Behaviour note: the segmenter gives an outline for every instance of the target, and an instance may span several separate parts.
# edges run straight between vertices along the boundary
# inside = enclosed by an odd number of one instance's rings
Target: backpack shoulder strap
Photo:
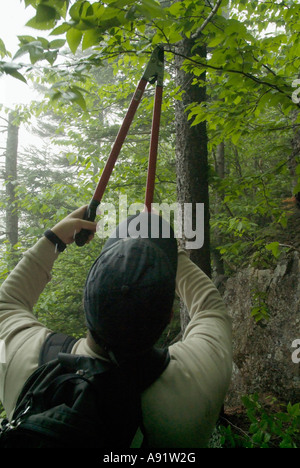
[[[61,333],[52,332],[46,339],[41,348],[39,358],[39,366],[43,365],[43,364],[52,360],[56,359],[59,353],[70,353],[77,339],[71,336]]]

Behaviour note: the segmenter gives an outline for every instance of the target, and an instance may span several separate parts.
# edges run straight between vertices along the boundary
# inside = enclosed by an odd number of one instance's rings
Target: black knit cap
[[[154,345],[169,322],[175,294],[175,285],[177,266],[177,243],[171,226],[161,217],[155,214],[145,212],[130,217],[119,225],[107,241],[100,255],[94,263],[87,277],[84,294],[84,303],[87,326],[96,342],[104,346],[115,353],[135,354],[147,351]]]

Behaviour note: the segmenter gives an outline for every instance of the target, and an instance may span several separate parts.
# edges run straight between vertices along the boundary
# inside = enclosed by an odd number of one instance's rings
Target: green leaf
[[[7,73],[11,74],[10,75],[19,80],[25,83],[26,85],[27,83],[27,82],[25,78],[20,72],[16,71],[12,71]]]
[[[226,26],[225,31],[225,33],[227,36],[233,34],[239,34],[239,36],[245,36],[247,32],[247,30],[244,24],[239,21],[234,19],[230,19],[229,21],[228,19],[228,26]]]
[[[299,417],[300,415],[300,403],[297,403],[293,405],[290,403],[288,403],[287,409],[288,413],[294,417]]]
[[[89,49],[87,48],[91,47],[95,45],[98,45],[102,36],[94,29],[92,29],[85,32],[84,33],[82,43],[82,50]]]
[[[13,58],[14,59],[18,58],[27,53],[28,53],[28,45],[26,45],[21,47],[20,47],[16,53]]]
[[[65,39],[56,39],[52,41],[49,44],[49,48],[52,49],[57,49],[63,47],[66,41]]]
[[[43,4],[39,4],[36,11],[36,20],[38,23],[43,22],[47,22],[52,20],[56,18],[57,14],[56,9],[50,6]]]
[[[37,3],[37,0],[24,0],[25,4],[26,7],[30,5],[33,5],[31,6],[36,7]]]
[[[75,54],[77,49],[80,44],[82,37],[83,33],[77,29],[73,28],[72,27],[69,31],[68,29],[66,36],[67,42],[73,54]]]
[[[7,74],[14,77],[14,78],[18,79],[23,82],[27,84],[27,82],[25,78],[18,70],[20,67],[19,65],[13,63],[1,62],[0,65],[0,71],[2,71]]]
[[[225,36],[220,34],[219,35],[215,35],[217,36],[209,42],[208,45],[209,48],[213,48],[217,46],[224,40]]]
[[[62,93],[59,91],[55,91],[57,92],[52,92],[51,95],[51,101],[55,101],[59,99],[61,97]]]
[[[69,11],[70,16],[73,20],[78,21],[80,20],[80,12],[82,7],[82,3],[81,3],[77,1],[72,6]]]
[[[57,57],[58,51],[56,50],[52,51],[45,52],[47,53],[44,56],[45,60],[46,59],[52,66],[55,61]]]
[[[106,7],[104,11],[101,15],[101,16],[98,15],[102,23],[103,22],[109,20],[113,18],[117,18],[117,17],[120,12],[118,9],[109,7]]]
[[[159,3],[153,0],[141,0],[141,5],[137,5],[137,9],[147,18],[151,20],[167,16],[166,15],[166,13],[160,5]]]
[[[86,102],[84,98],[81,93],[74,93],[76,94],[76,98],[74,100],[81,108],[81,109],[85,111],[86,109]]]
[[[168,9],[168,10],[172,15],[176,16],[180,13],[182,13],[183,5],[178,1],[179,2],[174,2]]]
[[[22,45],[23,45],[36,41],[36,39],[32,36],[27,35],[23,35],[21,36],[17,36]]]
[[[34,41],[23,46],[17,51],[14,57],[14,59],[15,59],[25,54],[25,53],[29,53],[31,62],[33,64],[40,60],[44,58],[44,50],[42,46],[40,41]]]
[[[170,27],[170,32],[167,34],[168,38],[168,42],[171,43],[175,43],[181,40],[182,40],[182,36],[178,31],[171,28]]]
[[[123,7],[131,5],[133,3],[135,3],[135,0],[115,0],[117,1],[110,2],[110,6],[116,8],[122,9]]]
[[[54,91],[55,88],[52,89],[52,93],[51,100],[56,100],[61,98],[65,101],[69,101],[77,103],[85,112],[86,108],[86,102],[83,96],[81,91],[85,92],[85,90],[77,86],[70,86],[64,91],[57,91],[59,92]]]
[[[8,55],[10,56],[11,54],[8,52],[2,39],[0,39],[0,57],[4,57]]]
[[[52,29],[55,25],[55,19],[53,19],[46,21],[41,22],[37,21],[36,17],[31,18],[26,24],[26,26],[27,26],[34,29],[43,30],[47,30]]]
[[[40,44],[44,49],[48,49],[49,47],[49,43],[47,39],[43,37],[38,36],[37,39]]]
[[[236,132],[231,135],[231,140],[234,145],[238,145],[237,144],[239,141],[241,137],[241,134]]]
[[[280,249],[279,242],[273,242],[267,245],[266,244],[266,249],[271,251],[275,258],[278,258],[281,252],[280,253]]]
[[[66,33],[70,28],[71,30],[71,26],[70,24],[65,22],[51,31],[50,35],[60,35]]]

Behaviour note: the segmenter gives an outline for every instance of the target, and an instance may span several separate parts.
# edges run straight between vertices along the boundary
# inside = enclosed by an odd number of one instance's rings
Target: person
[[[191,317],[181,340],[169,346],[170,361],[167,367],[154,383],[142,393],[143,424],[149,446],[153,448],[197,448],[206,447],[219,416],[231,379],[232,355],[231,319],[219,293],[213,283],[189,258],[186,252],[178,246],[176,239],[142,238],[129,237],[128,231],[126,237],[111,236],[91,268],[86,281],[84,296],[85,316],[88,330],[85,338],[78,339],[70,353],[90,356],[100,359],[121,359],[151,347],[171,318],[174,293],[183,300]],[[18,396],[26,380],[37,369],[40,350],[51,330],[38,321],[34,314],[34,305],[51,277],[51,271],[55,261],[65,247],[74,242],[74,234],[86,229],[92,232],[87,242],[91,242],[96,231],[96,223],[82,219],[86,207],[81,207],[59,222],[29,249],[1,286],[0,295],[0,340],[5,343],[5,362],[0,363],[0,398],[8,418],[12,417]],[[146,217],[153,219],[158,215],[145,213]]]

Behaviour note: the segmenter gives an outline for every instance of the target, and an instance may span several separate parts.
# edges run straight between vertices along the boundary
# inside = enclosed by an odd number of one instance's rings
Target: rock
[[[224,300],[233,319],[233,354],[234,364],[232,382],[225,404],[230,407],[240,404],[240,395],[256,393],[275,396],[279,401],[296,403],[300,401],[300,364],[292,361],[292,354],[295,350],[292,345],[294,340],[300,339],[300,266],[299,253],[295,253],[282,259],[274,270],[258,270],[251,268],[242,271],[227,280],[223,296]],[[255,304],[255,298],[268,313],[268,317],[256,322],[251,313],[252,309]]]

